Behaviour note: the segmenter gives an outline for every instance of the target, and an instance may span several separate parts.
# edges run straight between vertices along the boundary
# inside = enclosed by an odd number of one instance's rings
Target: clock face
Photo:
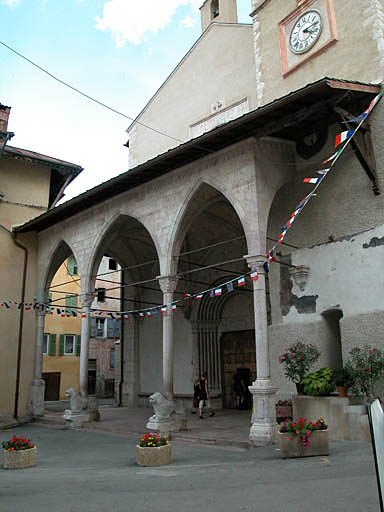
[[[322,21],[320,12],[316,10],[310,10],[301,15],[294,25],[289,38],[289,45],[292,52],[296,54],[303,54],[311,49],[320,37],[322,29]]]

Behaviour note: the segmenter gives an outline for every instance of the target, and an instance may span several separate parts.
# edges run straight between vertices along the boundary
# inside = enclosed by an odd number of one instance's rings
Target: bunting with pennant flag
[[[335,148],[342,143],[346,141],[352,137],[355,133],[356,130],[346,130],[348,131],[344,131],[337,135],[335,139]]]

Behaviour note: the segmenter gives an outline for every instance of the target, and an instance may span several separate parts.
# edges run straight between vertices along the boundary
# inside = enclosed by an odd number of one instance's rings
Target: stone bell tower
[[[202,29],[203,33],[211,23],[238,23],[237,10],[237,0],[206,0],[200,8],[201,12],[201,17]]]

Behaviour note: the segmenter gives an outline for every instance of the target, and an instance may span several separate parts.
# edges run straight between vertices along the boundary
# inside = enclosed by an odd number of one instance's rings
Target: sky
[[[0,14],[1,26],[0,45],[0,103],[12,107],[8,128],[15,133],[10,145],[34,151],[82,166],[85,170],[66,190],[66,200],[128,170],[128,149],[124,146],[128,138],[126,131],[131,121],[97,105],[53,79],[8,49],[4,44],[26,57],[56,77],[127,116],[133,120],[201,34],[200,12],[201,0],[0,0]],[[250,23],[251,0],[238,0],[238,17],[240,23]],[[172,126],[162,126],[160,122],[156,128],[172,135]]]

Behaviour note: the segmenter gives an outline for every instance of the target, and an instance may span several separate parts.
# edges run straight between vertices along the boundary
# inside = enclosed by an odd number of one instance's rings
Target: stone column
[[[80,363],[80,395],[84,397],[88,397],[88,367],[89,349],[90,327],[90,307],[92,303],[94,298],[93,294],[86,293],[81,295],[82,312],[81,333]]]
[[[266,298],[265,271],[263,266],[266,261],[265,257],[260,255],[252,256],[245,256],[245,257],[252,271],[257,271],[258,275],[258,280],[252,281],[253,285],[255,328],[256,352],[256,362],[257,376],[256,380],[249,389],[253,396],[253,419],[249,437],[251,445],[258,446],[271,444],[274,440],[277,433],[277,429],[275,411],[275,400],[274,396],[278,388],[273,386],[270,377],[270,368],[267,315]]]
[[[167,312],[163,317],[163,386],[165,397],[172,401],[173,397],[173,375],[174,353],[173,324],[172,304],[174,293],[178,280],[178,276],[159,276],[158,278],[160,287],[163,293],[163,304],[167,306]]]
[[[35,352],[34,369],[34,377],[31,384],[31,414],[34,416],[43,416],[45,412],[44,402],[45,386],[45,382],[42,378],[43,356],[43,341],[45,317],[45,310],[40,311],[36,311],[37,322]]]
[[[176,404],[173,399],[173,375],[174,353],[173,324],[172,304],[174,292],[177,286],[178,276],[159,276],[158,279],[160,287],[163,293],[163,304],[167,306],[167,311],[163,318],[163,393],[166,399],[162,406],[163,410],[159,409],[156,404],[153,405],[155,413],[148,421],[146,428],[153,431],[154,430],[167,435],[171,432],[177,430],[184,430],[186,427],[186,422],[183,404],[181,403]],[[155,392],[154,396],[159,394]]]

